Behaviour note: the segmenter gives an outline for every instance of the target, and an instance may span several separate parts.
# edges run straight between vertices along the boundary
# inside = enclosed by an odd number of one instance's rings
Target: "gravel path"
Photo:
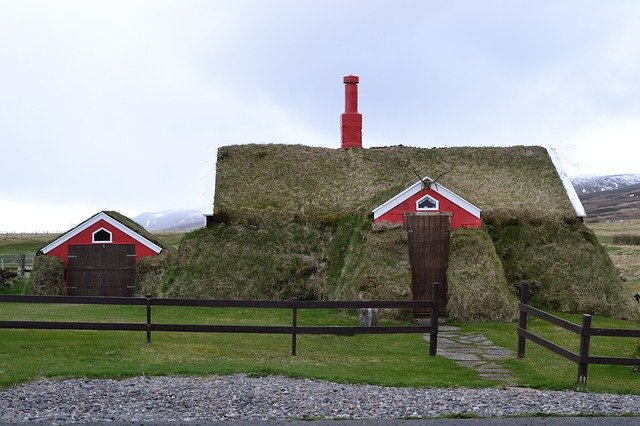
[[[253,378],[238,374],[232,376],[135,378],[123,380],[96,380],[82,379],[37,381],[5,390],[0,392],[0,423],[31,422],[63,423],[72,422],[102,422],[107,421],[134,422],[203,421],[240,419],[244,420],[329,419],[388,419],[442,416],[446,414],[469,413],[484,417],[507,416],[538,413],[567,415],[584,414],[611,415],[633,414],[640,415],[640,396],[530,390],[521,388],[439,389],[393,388],[368,385],[346,385],[306,379],[292,379],[276,376]]]

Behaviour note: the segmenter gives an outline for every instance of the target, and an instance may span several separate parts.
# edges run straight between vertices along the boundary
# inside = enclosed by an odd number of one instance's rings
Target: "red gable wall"
[[[478,228],[481,224],[481,220],[451,201],[430,188],[423,188],[422,190],[397,205],[376,219],[375,222],[380,222],[384,221],[392,223],[403,223],[404,219],[404,212],[417,212],[416,202],[427,194],[439,202],[437,211],[442,213],[449,212],[452,214],[451,223],[451,230],[462,227],[471,228]]]
[[[148,256],[157,255],[157,253],[128,235],[113,226],[107,222],[101,219],[94,224],[48,252],[47,254],[62,259],[66,267],[68,260],[68,245],[94,244],[134,244],[136,247],[136,261]],[[92,243],[92,234],[101,228],[108,230],[112,235],[112,243]]]

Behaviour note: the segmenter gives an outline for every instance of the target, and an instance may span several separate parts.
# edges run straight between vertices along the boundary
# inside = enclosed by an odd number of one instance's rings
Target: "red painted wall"
[[[481,226],[481,220],[451,201],[436,192],[430,188],[423,188],[422,190],[397,205],[375,220],[375,222],[380,222],[384,221],[392,223],[404,223],[404,213],[409,212],[416,212],[416,201],[427,195],[439,201],[438,207],[438,211],[443,213],[448,212],[452,213],[451,224],[451,230],[462,227],[471,228],[477,228]]]
[[[54,256],[62,259],[66,267],[68,260],[68,245],[93,244],[110,244],[108,243],[92,243],[92,234],[101,228],[105,229],[112,233],[112,244],[135,244],[136,248],[136,261],[148,256],[156,255],[157,253],[134,239],[128,235],[113,226],[104,220],[99,221],[47,253],[47,255]]]

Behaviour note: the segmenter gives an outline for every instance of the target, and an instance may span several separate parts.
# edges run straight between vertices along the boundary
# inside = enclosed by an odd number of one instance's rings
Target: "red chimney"
[[[344,77],[343,81],[345,85],[345,111],[341,116],[341,149],[356,148],[362,148],[362,116],[358,111],[358,90],[359,76],[349,75]]]

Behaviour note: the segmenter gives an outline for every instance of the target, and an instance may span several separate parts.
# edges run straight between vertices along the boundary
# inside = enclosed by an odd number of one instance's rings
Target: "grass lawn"
[[[477,373],[441,356],[429,357],[427,344],[417,335],[298,336],[298,357],[291,356],[291,337],[287,335],[176,333],[153,332],[151,344],[146,343],[145,332],[19,330],[0,330],[0,388],[43,377],[75,377],[120,378],[141,375],[195,375],[245,373],[252,375],[280,374],[292,377],[306,377],[346,383],[368,383],[392,386],[439,387],[494,387],[496,383],[480,379]],[[110,306],[11,304],[0,304],[0,319],[123,322],[145,322],[145,307]],[[525,359],[510,358],[502,362],[514,375],[521,386],[549,389],[575,389],[577,372],[576,365],[528,341]],[[289,325],[291,320],[290,310],[225,309],[217,308],[153,307],[153,321],[161,323],[245,324]],[[588,391],[640,394],[640,375],[628,367],[591,365],[589,369]],[[516,324],[478,323],[462,326],[462,332],[484,335],[499,345],[517,351]],[[355,325],[358,317],[349,312],[331,310],[299,310],[299,325]],[[630,357],[637,339],[593,337],[591,354]],[[529,329],[575,352],[579,349],[577,336],[537,319],[530,319]],[[593,327],[638,328],[636,323],[594,316]],[[565,319],[579,323],[580,315],[563,315]],[[402,324],[398,321],[384,320],[382,325]]]
[[[0,387],[45,377],[85,377],[118,378],[141,375],[194,375],[244,373],[256,375],[279,374],[294,377],[308,377],[348,383],[369,383],[393,386],[440,387],[473,387],[490,386],[496,383],[480,379],[475,371],[459,366],[452,361],[441,357],[428,357],[428,344],[418,335],[357,335],[353,337],[335,336],[298,336],[298,357],[291,356],[291,335],[168,333],[154,332],[150,344],[146,343],[145,332],[14,330],[0,330]],[[0,319],[124,322],[145,322],[145,307],[66,305],[33,305],[0,303]],[[154,322],[177,323],[243,324],[288,325],[292,319],[290,310],[268,310],[158,307],[153,310]],[[298,325],[355,325],[358,316],[342,312],[299,310]],[[398,321],[385,321],[390,325]]]
[[[505,360],[503,365],[515,374],[520,386],[545,389],[576,389],[578,366],[528,340],[526,344],[525,358],[521,359],[515,357]],[[640,373],[635,372],[629,366],[589,365],[587,389],[594,392],[629,393],[640,394]],[[480,323],[469,325],[462,325],[462,332],[481,334],[492,340],[496,344],[517,352],[516,324]],[[528,330],[575,353],[579,353],[579,336],[541,320],[530,316]],[[631,357],[638,339],[629,338],[591,337],[590,355],[598,356]],[[592,328],[611,328],[638,329],[638,324],[633,322],[596,316],[592,317]],[[581,324],[581,315],[573,314],[554,314],[576,324]]]

